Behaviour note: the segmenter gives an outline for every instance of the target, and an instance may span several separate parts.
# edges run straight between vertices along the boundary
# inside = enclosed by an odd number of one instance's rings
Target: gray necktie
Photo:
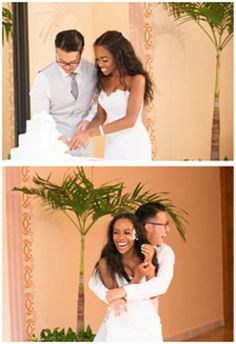
[[[78,97],[78,85],[76,79],[76,73],[72,72],[70,75],[71,79],[71,92],[74,98],[77,99]]]

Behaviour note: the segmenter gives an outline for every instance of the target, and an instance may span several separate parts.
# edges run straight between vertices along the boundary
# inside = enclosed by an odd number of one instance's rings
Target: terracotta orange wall
[[[4,230],[2,238],[3,239],[2,248],[3,255],[2,256],[3,263],[2,266],[3,281],[2,286],[2,295],[4,296],[2,299],[3,302],[2,307],[3,313],[4,315],[2,321],[3,332],[3,336],[4,340],[12,341],[11,330],[11,322],[10,305],[9,284],[10,283],[9,276],[9,262],[8,258],[9,256],[7,244],[7,232],[6,232],[8,220],[7,222],[7,215],[6,208],[4,205],[2,214],[3,216],[3,226],[5,230]],[[5,175],[3,178],[4,182],[3,183],[3,189],[4,199],[5,197],[5,189],[6,191],[5,184]]]
[[[223,319],[222,282],[222,252],[219,167],[93,167],[85,167],[86,173],[93,178],[94,183],[98,186],[102,183],[118,179],[124,181],[127,186],[127,190],[131,190],[140,181],[146,184],[146,188],[156,192],[165,191],[170,192],[170,198],[180,207],[186,210],[189,214],[189,224],[187,228],[187,245],[180,239],[175,229],[172,227],[167,241],[173,248],[176,254],[176,263],[174,280],[166,295],[162,296],[160,302],[160,310],[165,338],[177,335],[191,329],[210,324]],[[79,235],[74,227],[61,212],[51,214],[42,208],[39,200],[31,200],[32,216],[34,268],[33,275],[35,290],[34,300],[36,312],[36,327],[38,332],[44,327],[75,327],[76,319],[76,307],[80,246]],[[105,217],[97,222],[87,237],[86,246],[85,292],[86,296],[86,323],[90,323],[96,332],[106,310],[106,306],[94,296],[87,286],[88,279],[98,258],[103,245],[109,217]],[[62,167],[30,167],[31,174],[37,173],[43,177],[47,177],[52,171],[53,181],[59,183],[66,172],[73,169]]]

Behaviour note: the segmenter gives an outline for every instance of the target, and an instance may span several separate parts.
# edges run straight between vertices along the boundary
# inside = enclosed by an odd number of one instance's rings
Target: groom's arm
[[[108,304],[109,304],[109,302],[106,297],[107,293],[111,290],[114,290],[121,289],[123,288],[118,288],[112,287],[108,289],[104,284],[100,275],[99,271],[94,271],[92,275],[89,280],[88,285],[92,292],[101,300]],[[131,283],[139,283],[140,278],[136,280],[134,277]],[[124,294],[124,289],[123,292]]]
[[[157,276],[146,282],[142,283],[134,284],[130,284],[121,288],[117,288],[110,291],[105,287],[100,278],[99,274],[95,274],[90,278],[89,285],[90,289],[95,293],[98,298],[107,303],[108,303],[106,296],[113,292],[118,296],[111,299],[126,297],[128,301],[129,300],[148,298],[164,294],[167,290],[170,284],[173,277],[175,259],[175,255],[173,251],[169,246],[165,246],[162,251],[158,257],[159,268]],[[118,294],[114,291],[119,291]]]
[[[130,284],[121,288],[117,288],[112,290],[108,292],[106,296],[108,301],[110,302],[115,299],[125,297],[128,301],[138,299],[149,298],[158,296],[164,294],[167,290],[171,282],[173,275],[174,269],[175,255],[173,251],[169,246],[164,246],[158,255],[159,270],[158,271],[157,276],[143,283],[134,284]]]
[[[159,268],[157,276],[148,281],[144,283],[135,284],[131,284],[123,287],[126,293],[127,300],[131,300],[138,299],[155,297],[163,294],[167,291],[173,277],[175,259],[175,255],[172,249],[167,245],[158,257]]]
[[[30,97],[31,113],[34,114],[39,113],[43,111],[45,111],[50,114],[50,101],[51,95],[50,86],[48,81],[44,74],[45,73],[39,72],[36,76],[33,82],[32,88],[30,92]]]
[[[90,107],[88,111],[87,116],[83,119],[90,122],[94,119],[95,115],[96,117],[97,109],[97,105],[98,107],[97,103],[93,102]]]

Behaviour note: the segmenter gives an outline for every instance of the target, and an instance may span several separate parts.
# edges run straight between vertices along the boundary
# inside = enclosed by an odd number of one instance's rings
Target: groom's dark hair
[[[58,48],[59,48],[67,52],[74,52],[78,51],[82,52],[82,51],[84,47],[84,38],[82,34],[79,31],[75,30],[64,30],[66,31],[62,31],[57,34],[55,40],[55,47]]]
[[[139,219],[142,223],[143,225],[148,222],[151,218],[155,217],[157,213],[158,213],[161,211],[166,211],[166,207],[162,204],[158,202],[150,202],[140,206],[136,211],[135,214]]]

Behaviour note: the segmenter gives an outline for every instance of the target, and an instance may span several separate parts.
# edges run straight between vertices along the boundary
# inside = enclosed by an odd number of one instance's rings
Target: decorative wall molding
[[[130,39],[135,49],[136,54],[143,62],[145,68],[155,83],[155,78],[153,64],[154,63],[153,56],[153,20],[152,16],[153,12],[153,7],[156,4],[148,3],[129,3],[129,12],[130,34]],[[151,141],[152,147],[152,159],[157,161],[157,141],[156,128],[153,103],[145,107],[145,124],[149,133]],[[143,40],[139,38],[143,36]],[[155,89],[154,91],[154,99],[155,97]]]
[[[9,142],[10,148],[16,147],[15,146],[15,133],[14,114],[14,94],[13,75],[13,51],[12,40],[10,45],[10,43],[7,45],[9,46],[8,51],[8,69],[9,73],[8,78],[8,84],[9,94],[8,98],[9,108]]]
[[[11,148],[15,147],[15,131],[14,108],[14,82],[13,73],[14,75],[13,66],[13,41],[10,35],[9,39],[4,41],[3,49],[4,59],[3,64],[3,68],[5,68],[6,78],[6,90],[4,90],[6,93],[6,104],[3,99],[3,128],[5,131],[5,139],[4,143],[5,145],[4,150],[4,154],[3,159],[7,159]],[[4,3],[4,7],[12,11],[11,3]]]
[[[27,340],[31,340],[32,336],[35,332],[36,324],[36,315],[34,301],[35,288],[33,280],[34,261],[32,252],[33,238],[33,233],[31,225],[32,212],[31,211],[31,201],[29,195],[22,194],[21,201],[23,211],[22,212],[22,232],[23,254],[23,266],[24,288],[24,295],[25,321]],[[30,167],[21,167],[21,182],[22,186],[29,186],[31,178],[31,174]]]
[[[153,6],[155,6],[155,3],[144,3],[144,37],[145,59],[145,68],[149,74],[155,85],[155,78],[153,65],[154,61],[154,51],[153,40],[153,16],[152,18],[153,10]],[[157,161],[157,143],[156,124],[154,106],[153,102],[155,101],[156,94],[154,88],[154,100],[150,105],[146,107],[146,126],[150,136],[152,145],[152,159]]]

